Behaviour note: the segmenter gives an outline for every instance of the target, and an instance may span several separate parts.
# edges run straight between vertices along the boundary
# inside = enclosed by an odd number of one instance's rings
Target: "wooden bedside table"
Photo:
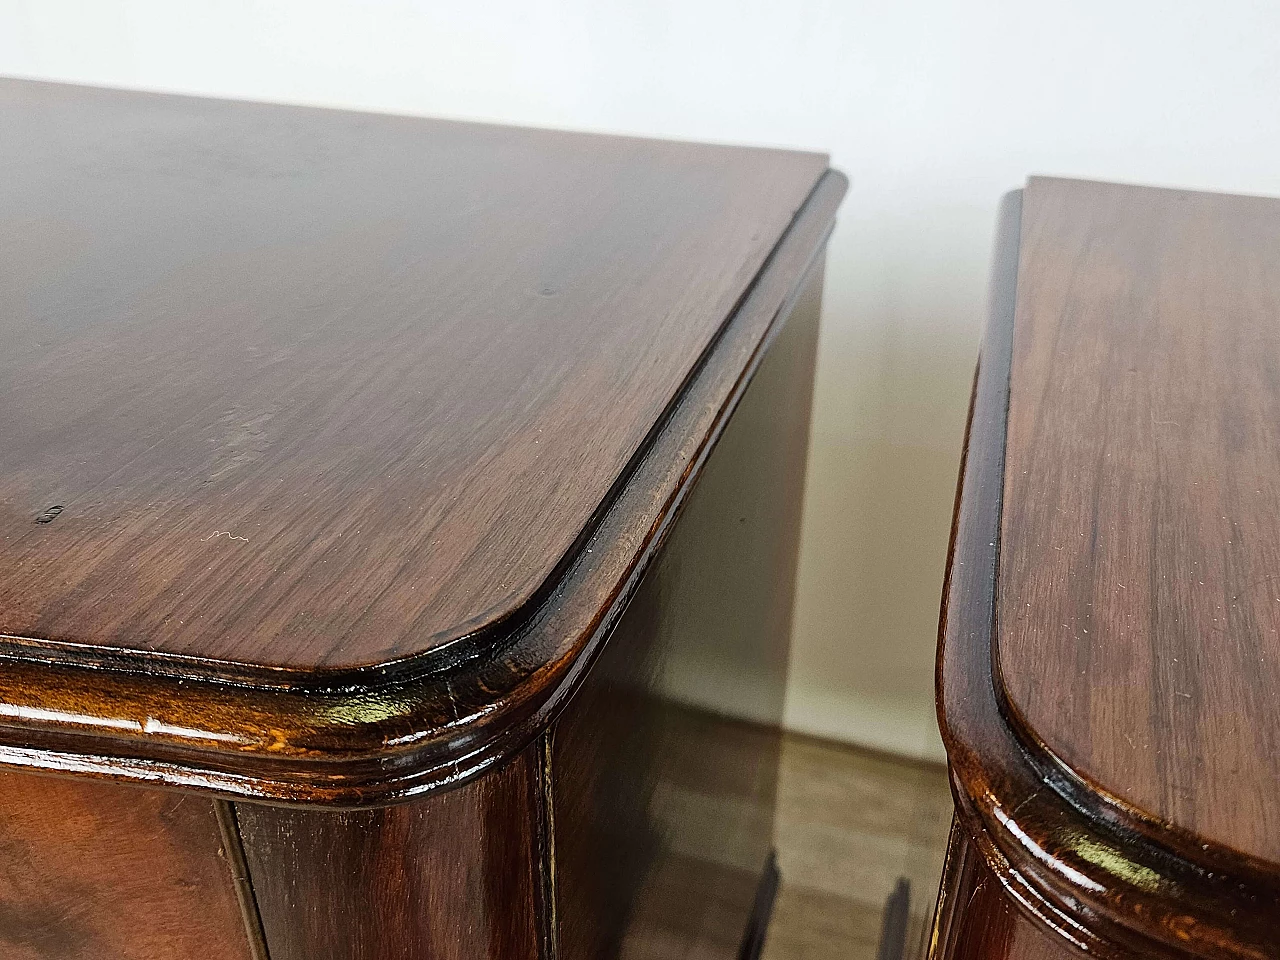
[[[175,960],[734,956],[756,950],[769,905],[775,742],[765,735],[724,744],[707,735],[706,712],[730,705],[762,721],[780,717],[825,243],[846,184],[821,155],[661,142],[6,81],[0,85],[0,245],[0,634],[0,952],[4,957]]]
[[[938,958],[1280,957],[1280,337],[1280,200],[1035,178],[1004,202],[996,251],[990,315],[975,387],[942,618],[937,697],[957,808],[932,953]]]

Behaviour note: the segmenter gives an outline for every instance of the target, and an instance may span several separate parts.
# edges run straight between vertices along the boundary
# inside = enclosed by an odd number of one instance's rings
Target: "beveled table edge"
[[[707,459],[809,275],[818,265],[848,181],[829,169],[817,183],[579,541],[533,608],[479,650],[436,650],[402,661],[340,674],[277,678],[267,672],[259,683],[226,674],[219,663],[163,655],[123,658],[89,647],[77,661],[60,649],[57,661],[23,638],[0,638],[0,765],[177,787],[226,797],[351,807],[390,803],[463,783],[520,751],[548,725],[583,677],[659,549]]]
[[[948,756],[958,818],[1011,899],[1034,918],[1087,953],[1116,958],[1135,956],[1238,958],[1280,957],[1280,866],[1214,844],[1125,804],[1072,770],[1011,714],[998,671],[996,608],[1005,447],[1021,225],[1021,191],[1011,192],[1002,201],[992,270],[988,316],[966,432],[941,611],[936,675],[938,718]]]

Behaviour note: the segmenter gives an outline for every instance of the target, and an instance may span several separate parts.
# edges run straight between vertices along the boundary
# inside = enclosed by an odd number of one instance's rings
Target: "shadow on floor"
[[[921,958],[943,861],[953,805],[944,768],[788,734],[783,739],[776,823],[776,838],[782,881],[761,960],[875,960],[881,942],[885,908],[902,878],[910,884],[910,903],[904,919],[907,960]]]

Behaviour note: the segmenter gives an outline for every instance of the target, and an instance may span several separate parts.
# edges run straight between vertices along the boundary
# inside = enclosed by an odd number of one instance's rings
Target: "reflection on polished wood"
[[[941,883],[942,890],[931,945],[935,955],[956,960],[1079,960],[1081,955],[1061,938],[1046,930],[1020,910],[1007,894],[958,823],[953,828]]]
[[[235,806],[259,915],[272,960],[464,960],[536,960],[539,956],[539,877],[536,830],[537,755],[532,748],[498,772],[454,790],[387,807],[341,812],[309,807],[269,807],[238,802]]]
[[[1280,357],[1280,201],[1035,178],[1004,203],[996,250],[990,314],[975,386],[939,638],[939,714],[958,803],[953,865],[942,888],[937,957],[1059,956],[1264,958],[1280,956],[1280,867],[1275,798],[1280,719],[1270,678],[1280,657],[1275,599],[1266,584],[1280,550],[1280,488],[1275,487],[1277,367]]]
[[[564,960],[588,960],[606,956],[732,960],[738,956],[772,847],[779,735],[787,666],[785,646],[777,642],[789,632],[822,283],[820,269],[806,279],[787,321],[709,461],[680,518],[580,690],[552,730],[549,763],[555,858],[558,954]],[[752,713],[775,728],[747,727],[733,737],[702,710],[690,710],[679,698],[692,694],[714,705],[725,696],[748,699]]]

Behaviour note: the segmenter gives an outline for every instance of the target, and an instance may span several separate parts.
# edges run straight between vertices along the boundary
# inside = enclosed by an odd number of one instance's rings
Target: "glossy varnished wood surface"
[[[994,260],[991,303],[966,440],[940,628],[938,671],[939,721],[951,768],[958,817],[968,837],[1011,901],[1040,927],[1098,957],[1279,957],[1280,875],[1275,866],[1206,840],[1185,829],[1144,815],[1071,771],[1011,711],[997,668],[996,640],[1002,505],[1006,474],[1005,447],[1022,218],[1021,192],[1010,195],[1003,204]]]
[[[929,949],[929,960],[1081,960],[1088,956],[1042,928],[1018,908],[1017,903],[1008,895],[964,832],[964,828],[957,823],[952,828]]]
[[[690,960],[737,960],[772,844],[781,721],[822,284],[821,264],[816,264],[662,548],[576,696],[552,729],[550,763],[558,952],[561,960],[686,957]],[[736,696],[771,727],[738,729],[731,738],[711,714]]]
[[[246,677],[232,663],[9,636],[0,645],[0,761],[44,769],[167,783],[225,794],[354,806],[385,802],[460,782],[514,755],[532,741],[579,682],[588,656],[615,623],[752,377],[804,274],[819,255],[845,188],[843,176],[827,171],[772,249],[703,356],[690,358],[692,373],[654,422],[625,469],[533,604],[491,636],[479,634],[388,667],[334,676],[321,666],[305,674],[271,671]],[[411,132],[437,129],[427,122],[306,113],[336,124],[385,126],[416,143]],[[495,155],[479,166],[487,170],[527,155],[496,149],[512,132],[443,125],[486,138]],[[613,408],[595,401],[575,409],[584,431]],[[178,111],[262,110],[275,119],[276,108],[178,103]],[[38,87],[46,96],[104,98],[109,105],[117,95]],[[579,138],[535,133],[526,144],[537,155],[536,144],[578,144]],[[576,489],[581,477],[547,473],[541,479]],[[690,257],[719,259],[718,247],[704,247]],[[611,149],[666,150],[629,141]],[[510,529],[504,519],[486,528],[485,537]],[[773,187],[753,192],[752,206],[773,195]],[[51,529],[68,517],[66,508],[50,523],[30,526]],[[555,226],[570,231],[592,225],[576,221]],[[170,100],[144,97],[132,102],[166,105]],[[565,169],[588,175],[571,156]],[[758,154],[770,169],[780,154]],[[225,136],[245,132],[239,119]],[[613,362],[603,353],[590,362]],[[357,499],[358,483],[346,488]]]
[[[236,893],[235,851],[228,850],[211,799],[141,788],[0,771],[0,956],[13,960],[265,960],[251,952],[251,936]]]
[[[1010,392],[999,591],[999,661],[1007,696],[1027,728],[1079,775],[1152,816],[1250,856],[1280,862],[1280,422],[1280,200],[1057,180],[1031,180],[1025,195]]]
[[[535,747],[506,766],[462,788],[377,810],[343,812],[300,808],[275,808],[237,802],[235,807],[270,960],[535,960],[540,957],[541,860],[539,853],[539,770]]]
[[[511,617],[532,599],[568,555],[827,167],[817,155],[612,138],[5,81],[0,88],[4,280],[0,282],[0,530],[0,631],[21,638],[307,671],[353,669],[417,655]]]

